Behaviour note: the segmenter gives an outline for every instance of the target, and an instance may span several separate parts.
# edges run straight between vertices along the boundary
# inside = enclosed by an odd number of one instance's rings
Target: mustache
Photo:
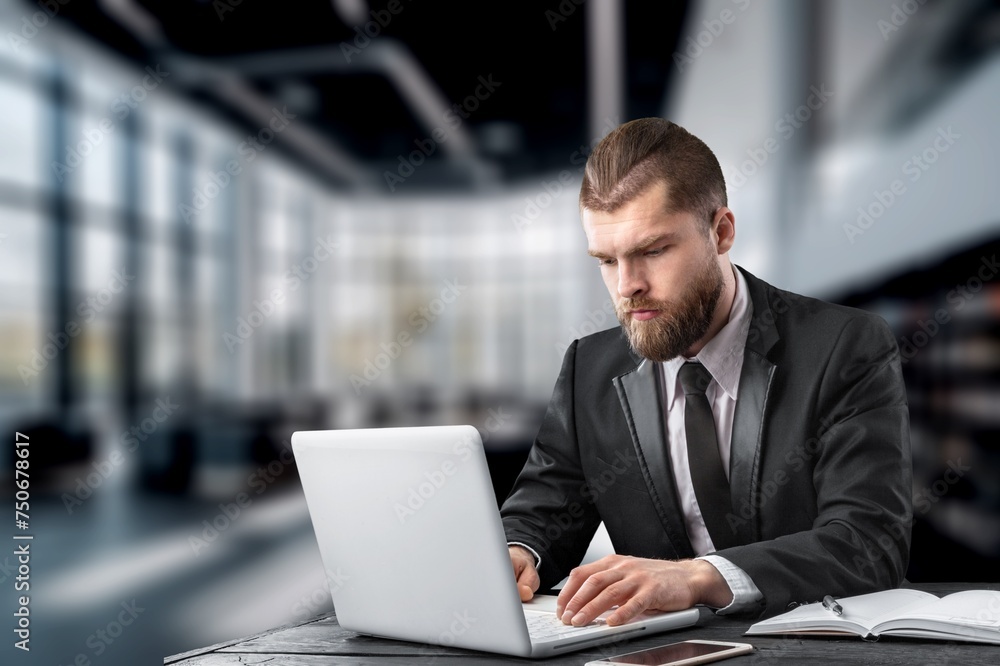
[[[625,313],[635,310],[656,310],[661,311],[669,309],[669,303],[662,301],[641,297],[639,298],[622,299],[618,304],[618,312]]]

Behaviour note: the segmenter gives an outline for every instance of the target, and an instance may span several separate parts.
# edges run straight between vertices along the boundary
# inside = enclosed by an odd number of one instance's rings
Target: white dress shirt
[[[713,376],[706,389],[706,396],[712,408],[719,444],[721,461],[728,479],[733,423],[745,346],[752,314],[752,308],[744,276],[734,268],[736,290],[728,322],[694,358],[677,357],[661,364],[669,453],[674,480],[688,536],[696,555],[712,563],[725,578],[734,595],[733,602],[717,612],[728,613],[746,609],[761,600],[763,595],[744,571],[724,558],[709,554],[715,550],[697,501],[690,473],[684,419],[685,397],[678,378],[680,368],[688,361],[699,361]]]

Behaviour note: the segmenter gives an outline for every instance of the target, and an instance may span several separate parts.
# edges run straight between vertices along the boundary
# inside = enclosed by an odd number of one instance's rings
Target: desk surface
[[[459,666],[519,663],[555,665],[572,664],[579,666],[592,659],[689,639],[700,639],[751,643],[756,649],[755,653],[726,660],[725,664],[804,664],[814,659],[826,666],[891,664],[907,666],[934,665],[971,665],[994,666],[1000,663],[1000,646],[979,644],[897,638],[883,638],[876,642],[867,642],[857,638],[747,637],[742,635],[752,622],[717,616],[701,608],[701,616],[696,626],[542,660],[529,660],[449,648],[366,637],[341,629],[332,613],[245,638],[167,657],[163,664],[181,666],[212,666],[265,663],[271,666],[317,666],[321,664],[339,664],[354,665],[380,663],[395,665],[430,663]],[[998,584],[938,583],[911,586],[940,596],[965,589],[1000,589]]]

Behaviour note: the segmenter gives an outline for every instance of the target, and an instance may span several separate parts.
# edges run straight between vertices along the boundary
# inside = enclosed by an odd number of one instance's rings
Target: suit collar
[[[780,339],[776,326],[776,311],[780,314],[787,310],[787,304],[775,288],[756,277],[738,265],[736,267],[745,277],[753,310],[746,347],[763,357],[767,357],[771,349]]]

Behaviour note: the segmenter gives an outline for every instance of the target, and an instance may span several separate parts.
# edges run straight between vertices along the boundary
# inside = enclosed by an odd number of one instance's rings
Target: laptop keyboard
[[[525,616],[530,637],[536,639],[558,638],[575,635],[584,630],[606,625],[606,620],[599,618],[586,625],[580,626],[565,625],[554,613],[543,612],[525,611]]]

